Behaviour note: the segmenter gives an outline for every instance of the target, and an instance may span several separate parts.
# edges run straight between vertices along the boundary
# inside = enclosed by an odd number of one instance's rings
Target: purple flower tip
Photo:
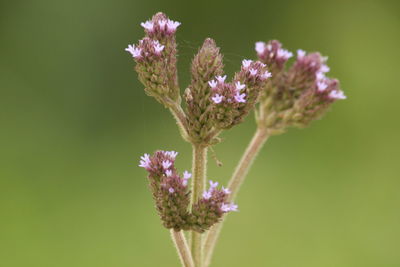
[[[164,153],[167,157],[168,156],[172,158],[175,159],[178,154],[178,152],[174,151],[164,151]]]
[[[323,64],[320,69],[319,71],[323,73],[326,73],[330,71],[330,68],[325,64]]]
[[[210,180],[209,182],[210,184],[210,188],[214,189],[215,188],[218,186],[218,182],[214,182]]]
[[[171,194],[175,192],[174,188],[170,187],[168,190],[170,194],[171,192]]]
[[[239,93],[238,91],[234,97],[236,102],[240,103],[244,103],[246,102],[245,98],[246,94],[242,93],[244,94],[239,94]]]
[[[146,169],[150,167],[150,158],[149,154],[144,154],[144,155],[139,158],[141,158],[139,166],[140,167],[146,168]]]
[[[240,90],[244,89],[246,85],[245,84],[241,84],[240,81],[237,81],[235,84],[236,90],[240,91]]]
[[[316,73],[316,79],[318,80],[322,80],[326,79],[326,78],[323,72],[320,71]]]
[[[167,25],[168,32],[172,33],[176,31],[177,27],[181,25],[181,23],[176,21],[168,20]]]
[[[227,204],[223,203],[221,206],[221,210],[224,212],[235,211],[237,211],[238,206],[232,203]]]
[[[217,82],[214,80],[209,81],[208,83],[212,89],[216,88],[217,86]]]
[[[282,49],[282,48],[278,50],[277,55],[278,57],[286,60],[292,57],[294,55],[291,52],[285,49]]]
[[[259,55],[263,54],[266,48],[266,44],[263,42],[256,42],[255,45],[255,49],[258,55]]]
[[[128,45],[128,48],[125,48],[125,51],[129,52],[134,58],[140,58],[141,56],[142,49],[137,47],[134,46],[136,45]]]
[[[256,69],[250,68],[249,71],[251,76],[255,76],[257,74],[258,70]]]
[[[264,80],[269,78],[272,77],[272,73],[268,71],[265,71],[263,75],[260,77]]]
[[[161,44],[158,43],[154,44],[154,47],[156,54],[160,54],[161,50],[162,52],[165,46],[163,45],[159,45]]]
[[[192,174],[190,172],[186,171],[184,171],[183,175],[183,179],[185,179],[186,180],[191,178]]]
[[[231,192],[228,188],[222,187],[222,191],[226,194],[230,194]]]
[[[253,61],[251,60],[246,60],[246,59],[242,61],[242,63],[243,67],[247,69],[251,64]]]
[[[325,91],[328,86],[324,81],[318,81],[317,84],[317,88],[319,92],[321,92]]]
[[[172,163],[172,162],[168,160],[164,160],[162,163],[162,165],[165,170],[171,167]]]
[[[212,195],[210,191],[204,191],[202,195],[204,199],[208,200],[209,199],[210,199]]]
[[[222,102],[223,98],[224,97],[218,94],[217,94],[211,98],[215,104],[218,104]]]
[[[148,31],[151,32],[154,30],[154,26],[153,22],[149,21],[145,21],[147,22],[141,23],[141,26]]]
[[[217,81],[222,84],[222,82],[223,84],[227,76],[225,75],[223,76],[216,76]]]
[[[304,57],[306,54],[306,52],[304,50],[300,49],[298,50],[297,51],[297,58],[299,58],[299,59]]]
[[[334,90],[329,93],[329,97],[332,99],[344,99],[348,98],[344,95],[343,91]]]

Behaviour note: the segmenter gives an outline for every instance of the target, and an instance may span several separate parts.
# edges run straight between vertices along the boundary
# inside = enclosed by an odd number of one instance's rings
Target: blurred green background
[[[9,1],[1,0],[0,5],[0,236],[0,267],[35,266],[42,267],[179,266],[168,232],[159,223],[147,185],[145,171],[137,167],[140,154],[158,149],[176,150],[180,152],[178,167],[182,170],[190,168],[191,147],[181,140],[171,115],[152,99],[146,96],[133,70],[134,62],[124,50],[128,43],[135,43],[144,35],[139,23],[164,10],[172,19],[183,22],[178,32],[180,81],[183,89],[190,79],[188,71],[191,58],[206,37],[214,37],[225,56],[226,72],[230,77],[244,58],[254,58],[254,42],[276,38],[292,51],[300,48],[310,51],[317,50],[330,57],[331,75],[340,79],[348,99],[337,103],[325,117],[304,130],[291,129],[287,134],[271,138],[257,160],[237,200],[241,211],[229,217],[216,251],[213,266],[339,267],[400,266],[400,161],[399,88],[400,1],[161,1],[114,0],[66,1],[44,0]],[[225,141],[214,149],[224,166],[220,168],[210,159],[209,176],[225,184],[256,127],[250,115],[246,122],[224,134]]]

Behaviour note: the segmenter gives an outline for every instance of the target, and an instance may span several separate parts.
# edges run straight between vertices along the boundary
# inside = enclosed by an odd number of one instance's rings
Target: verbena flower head
[[[145,37],[136,45],[130,45],[125,50],[130,53],[136,62],[136,70],[139,76],[139,79],[145,87],[146,93],[154,98],[161,103],[168,107],[171,102],[180,102],[179,88],[178,84],[176,62],[177,53],[176,48],[175,33],[180,23],[170,20],[164,13],[158,13],[151,19],[140,24],[145,29]]]
[[[256,50],[259,60],[271,67],[272,77],[267,83],[263,93],[260,107],[266,115],[263,121],[257,122],[262,124],[269,130],[270,134],[277,134],[282,132],[288,127],[292,126],[301,127],[305,127],[312,121],[319,118],[325,113],[332,103],[338,100],[346,98],[340,88],[338,80],[326,77],[326,73],[331,70],[326,63],[327,59],[318,53],[308,53],[302,49],[297,50],[297,56],[293,64],[287,69],[285,65],[287,61],[293,54],[282,47],[278,41],[274,40],[266,44],[260,42],[256,43]]]
[[[210,186],[208,190],[203,193],[202,198],[189,209],[190,203],[190,192],[188,188],[188,180],[192,175],[186,170],[181,177],[175,167],[175,160],[178,153],[174,151],[156,151],[152,156],[145,154],[141,156],[139,166],[144,168],[149,173],[148,177],[154,201],[155,201],[157,210],[165,227],[170,229],[181,230],[191,230],[203,232],[219,221],[223,214],[227,212],[236,210],[234,204],[227,202],[227,196],[230,192],[227,188],[218,189],[218,182],[210,181]]]
[[[228,129],[241,122],[254,107],[255,103],[257,102],[262,89],[270,75],[266,65],[258,61],[243,60],[241,70],[235,74],[235,76],[232,82],[226,82],[226,75],[213,77],[213,79],[207,83],[210,85],[211,95],[211,104],[212,108],[211,117],[214,122],[216,128],[223,129]]]
[[[232,211],[237,211],[237,205],[227,201],[227,198],[230,191],[223,187],[222,189],[218,189],[218,182],[214,182],[210,181],[209,189],[203,192],[202,197],[198,202],[193,205],[190,219],[191,223],[191,228],[196,231],[203,232],[207,230],[216,223],[222,218],[223,214]]]

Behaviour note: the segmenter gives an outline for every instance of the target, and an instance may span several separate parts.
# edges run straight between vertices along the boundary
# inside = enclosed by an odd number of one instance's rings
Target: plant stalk
[[[171,105],[170,103],[169,109],[175,119],[179,129],[180,133],[182,137],[185,141],[190,142],[189,136],[187,128],[187,118],[185,113],[180,105],[174,102],[173,101]]]
[[[265,128],[263,127],[258,127],[252,139],[246,149],[229,182],[228,187],[231,191],[231,194],[229,194],[228,199],[230,202],[234,200],[243,182],[258,153],[268,138],[269,137]],[[211,262],[212,255],[226,216],[224,216],[221,221],[212,227],[209,231],[205,239],[204,246],[205,266],[209,266]]]
[[[170,230],[171,234],[171,237],[174,243],[177,250],[178,254],[179,257],[183,267],[194,267],[193,259],[188,244],[187,245],[186,239],[182,231],[176,231],[173,229]]]
[[[192,183],[191,204],[196,203],[201,196],[205,188],[206,180],[206,175],[207,153],[207,147],[203,145],[199,144],[193,144],[193,155],[192,172],[193,178]],[[202,267],[203,253],[202,234],[191,230],[190,235],[190,245],[194,263],[196,267]]]

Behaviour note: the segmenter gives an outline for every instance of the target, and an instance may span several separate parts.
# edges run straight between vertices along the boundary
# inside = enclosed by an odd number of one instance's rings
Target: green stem
[[[164,99],[169,105],[169,109],[176,121],[180,132],[182,137],[185,141],[189,142],[189,137],[187,125],[187,118],[185,113],[182,108],[178,103],[172,102],[172,101],[168,99]]]
[[[182,231],[176,231],[173,229],[170,230],[171,236],[177,250],[178,254],[179,257],[183,267],[194,267],[193,259],[188,245],[186,241],[186,239]]]
[[[252,164],[258,153],[268,138],[269,137],[265,128],[259,127],[255,133],[253,137],[235,170],[229,182],[228,187],[232,191],[228,198],[228,201],[233,201],[235,198]],[[221,221],[221,222],[213,226],[209,231],[207,235],[204,243],[205,261],[205,266],[209,266],[215,246],[217,241],[226,216],[224,216]]]
[[[201,196],[205,188],[206,180],[206,174],[207,152],[207,147],[203,145],[197,144],[193,144],[193,155],[192,172],[193,178],[192,183],[191,204],[195,203]],[[192,231],[190,232],[191,240],[191,250],[193,257],[194,263],[196,267],[202,267],[203,252],[202,239],[202,234]]]

